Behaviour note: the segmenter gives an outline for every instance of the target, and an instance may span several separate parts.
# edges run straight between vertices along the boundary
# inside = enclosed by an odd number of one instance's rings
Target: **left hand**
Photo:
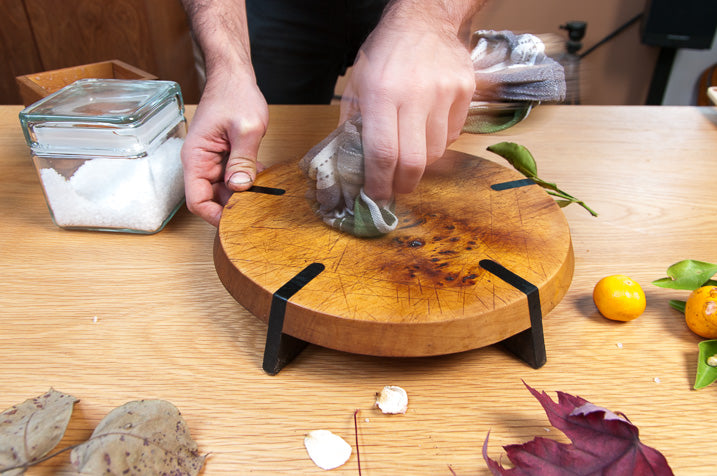
[[[251,187],[256,175],[263,167],[257,160],[259,146],[268,126],[268,107],[251,74],[246,77],[236,73],[215,75],[221,79],[208,79],[203,95],[192,120],[181,153],[184,171],[187,208],[217,228],[224,206],[233,192],[245,190]]]

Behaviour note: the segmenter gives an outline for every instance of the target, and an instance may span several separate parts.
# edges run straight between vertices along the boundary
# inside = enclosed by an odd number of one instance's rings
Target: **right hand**
[[[255,180],[257,171],[263,168],[257,161],[258,149],[268,125],[268,106],[256,83],[252,74],[233,74],[223,72],[208,80],[185,139],[181,154],[184,172],[186,202],[189,210],[214,226],[218,226],[224,206],[233,192],[248,190]]]
[[[465,121],[476,84],[470,53],[456,33],[434,17],[427,23],[422,15],[387,15],[362,46],[344,91],[341,107],[341,122],[360,111],[363,125],[362,140],[365,157],[365,193],[375,201],[382,204],[389,202],[395,193],[411,193],[418,184],[426,167],[442,157],[447,147],[458,138]]]

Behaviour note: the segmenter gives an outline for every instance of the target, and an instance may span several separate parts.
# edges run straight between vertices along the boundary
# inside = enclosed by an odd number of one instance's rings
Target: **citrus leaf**
[[[549,194],[563,199],[557,201],[561,208],[573,203],[575,203],[586,209],[592,216],[596,217],[599,215],[584,202],[562,190],[554,183],[548,182],[542,179],[537,176],[537,165],[534,158],[528,149],[521,145],[511,142],[502,142],[487,147],[487,150],[493,152],[507,160],[516,170],[532,180],[544,189]]]
[[[562,196],[569,199],[573,199],[575,198],[566,193],[560,190],[555,183],[548,182],[541,179],[537,177],[532,177],[533,181],[542,187],[547,190],[553,191],[558,193],[558,196]]]
[[[667,277],[663,278],[662,278],[652,281],[652,284],[657,286],[660,287],[666,288],[681,289],[675,287],[675,280],[671,278]]]
[[[685,313],[686,305],[686,301],[678,300],[669,300],[669,305],[674,309],[684,314]]]
[[[26,468],[39,460],[53,449],[62,439],[71,416],[74,404],[79,400],[74,397],[51,389],[48,392],[17,405],[11,407],[0,414],[0,472],[5,476],[13,476],[23,474]]]
[[[705,387],[717,380],[717,367],[710,366],[707,362],[707,359],[717,354],[717,340],[707,340],[705,341],[701,341],[698,345],[699,351],[698,364],[694,387],[695,390]]]
[[[707,284],[717,271],[717,264],[693,260],[684,260],[671,265],[667,270],[668,277],[652,281],[654,285],[665,288],[681,290],[695,290]]]
[[[558,403],[554,402],[545,392],[540,393],[526,384],[528,389],[542,405],[552,425],[564,432],[573,444],[559,443],[552,439],[537,437],[528,443],[503,446],[515,468],[507,469],[487,456],[488,437],[484,442],[483,457],[493,475],[557,475],[561,474],[582,475],[605,474],[648,474],[657,476],[673,474],[664,456],[656,450],[641,443],[638,429],[624,417],[589,402],[579,397],[558,391]]]
[[[200,455],[196,444],[190,437],[188,428],[178,409],[170,403],[162,400],[141,400],[127,403],[111,411],[99,424],[88,441],[73,449],[71,456],[72,463],[79,472],[91,474],[156,474],[197,475],[203,466],[205,456]]]
[[[502,142],[490,146],[486,149],[499,155],[508,161],[517,171],[530,178],[537,177],[537,165],[532,155],[526,147],[512,142]]]

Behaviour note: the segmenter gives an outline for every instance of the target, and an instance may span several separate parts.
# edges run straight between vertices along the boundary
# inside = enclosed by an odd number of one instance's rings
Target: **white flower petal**
[[[352,448],[344,439],[328,430],[315,430],[308,433],[305,438],[304,442],[307,452],[316,465],[325,470],[334,469],[346,463],[351,455]]]

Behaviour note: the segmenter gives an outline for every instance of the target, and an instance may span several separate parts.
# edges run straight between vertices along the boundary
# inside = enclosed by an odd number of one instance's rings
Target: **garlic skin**
[[[330,470],[341,466],[347,462],[352,452],[352,448],[344,439],[328,430],[313,430],[306,435],[304,442],[308,455],[316,465],[325,470]]]
[[[403,388],[396,386],[385,386],[376,396],[376,405],[384,414],[406,414],[408,403],[408,397],[406,392]]]

